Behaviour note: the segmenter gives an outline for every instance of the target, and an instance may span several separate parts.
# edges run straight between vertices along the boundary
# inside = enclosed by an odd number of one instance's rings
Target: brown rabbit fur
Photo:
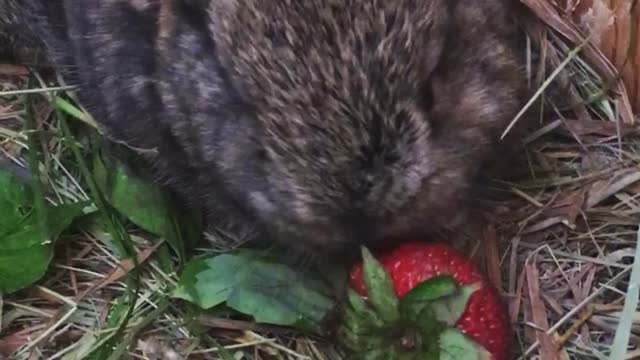
[[[457,229],[488,165],[506,161],[495,153],[507,143],[498,140],[528,95],[524,67],[524,38],[515,22],[514,1],[503,0],[83,0],[81,5],[71,0],[0,0],[0,21],[26,24],[68,82],[79,85],[78,97],[114,137],[134,147],[154,150],[141,153],[152,164],[158,178],[194,205],[204,204],[210,225],[243,239],[276,239],[291,245],[340,252],[389,239],[430,236],[443,229]]]

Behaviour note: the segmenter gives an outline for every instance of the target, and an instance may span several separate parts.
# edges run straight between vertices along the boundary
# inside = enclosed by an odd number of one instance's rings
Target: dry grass
[[[503,289],[510,306],[510,314],[517,332],[519,353],[523,358],[556,359],[606,359],[611,352],[617,329],[621,328],[614,351],[623,349],[628,335],[630,348],[624,358],[640,358],[640,320],[632,292],[638,291],[629,285],[634,266],[640,210],[640,154],[639,131],[623,87],[613,80],[615,73],[599,51],[582,40],[586,37],[562,18],[543,0],[525,0],[542,21],[529,26],[531,43],[542,48],[546,70],[531,74],[531,82],[540,88],[538,95],[544,97],[546,83],[563,78],[573,107],[560,111],[551,98],[545,104],[552,115],[541,118],[537,130],[526,139],[527,148],[519,164],[517,181],[495,183],[506,195],[484,230],[482,246],[474,249],[492,281]],[[125,276],[132,264],[118,260],[110,237],[101,226],[89,226],[60,240],[51,269],[39,285],[0,300],[0,359],[12,353],[15,359],[73,359],[117,331],[117,315],[129,301]],[[158,246],[131,229],[139,261],[146,263],[140,278],[140,292],[126,334],[115,346],[132,358],[178,359],[188,353],[190,359],[337,359],[337,355],[323,343],[277,329],[224,319],[216,314],[195,316],[193,309],[169,301],[167,295],[176,281],[176,274],[162,262]],[[54,135],[59,126],[50,98],[51,91],[38,90],[35,116],[43,128],[53,131],[41,145],[47,154],[44,163],[52,201],[62,202],[89,198],[62,137]],[[26,88],[24,68],[0,64],[0,155],[23,168],[26,146],[21,98],[11,91]],[[34,88],[59,85],[41,83]]]
[[[539,130],[528,138],[527,159],[528,178],[516,184],[506,184],[517,198],[504,204],[504,214],[494,214],[503,256],[498,264],[506,278],[504,284],[511,300],[511,319],[518,324],[522,351],[525,357],[539,356],[543,359],[567,359],[608,358],[618,326],[626,321],[630,324],[630,351],[625,354],[623,341],[625,335],[621,330],[612,357],[638,358],[638,319],[633,299],[623,312],[623,307],[628,295],[629,276],[633,268],[640,212],[638,206],[640,172],[637,140],[638,129],[623,86],[615,81],[616,73],[599,50],[583,40],[595,34],[582,34],[550,7],[548,2],[527,0],[527,4],[547,26],[533,26],[530,32],[533,42],[540,45],[553,69],[567,65],[563,72],[568,78],[568,93],[574,95],[572,111],[556,111],[553,118],[542,119]],[[616,90],[619,96],[610,99],[602,90],[608,88]],[[582,49],[578,56],[567,62],[576,46]]]

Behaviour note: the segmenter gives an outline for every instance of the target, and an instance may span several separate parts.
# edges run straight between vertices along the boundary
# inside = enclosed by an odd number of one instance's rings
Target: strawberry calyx
[[[380,356],[389,359],[425,359],[430,360],[453,359],[492,359],[488,351],[459,331],[455,325],[462,316],[472,294],[482,287],[481,283],[459,286],[451,276],[445,275],[434,277],[419,284],[400,299],[396,296],[391,278],[382,265],[367,249],[362,248],[363,266],[363,280],[366,290],[366,297],[361,296],[352,289],[348,289],[348,303],[344,310],[344,321],[338,332],[340,342],[360,359],[374,359]]]

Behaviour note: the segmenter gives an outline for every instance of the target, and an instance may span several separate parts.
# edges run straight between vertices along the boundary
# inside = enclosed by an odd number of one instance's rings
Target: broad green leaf
[[[378,260],[373,257],[369,250],[363,247],[362,249],[363,265],[363,278],[367,291],[369,301],[376,312],[386,323],[392,323],[399,319],[398,299],[395,293],[391,278]]]
[[[50,243],[47,245],[36,245],[20,249],[8,250],[2,250],[0,253],[0,293],[7,294],[20,290],[32,284],[41,278],[47,270],[53,254]]]
[[[11,173],[7,171],[0,171],[0,236],[10,232],[15,228],[19,227],[21,223],[31,211],[33,201],[33,197],[29,187],[20,181]]]
[[[29,286],[41,278],[46,271],[53,255],[53,244],[43,242],[35,212],[25,218],[21,223],[20,227],[14,229],[10,232],[0,236],[0,293],[11,293]],[[85,214],[88,203],[75,203],[46,208],[48,221],[50,239],[56,239],[78,217]]]
[[[160,187],[145,181],[131,174],[120,164],[103,161],[100,157],[96,155],[94,163],[94,172],[96,183],[110,204],[120,213],[133,223],[148,232],[165,238],[175,251],[183,258],[186,248],[190,248],[201,238],[200,225],[194,219],[194,214],[188,213],[177,214],[174,210],[172,204]]]
[[[345,284],[345,279],[348,279],[350,268],[343,262],[334,262],[329,259],[325,259],[317,264],[314,264],[317,272],[321,275],[323,280],[333,288],[342,288]]]
[[[449,276],[444,275],[442,276],[438,276],[421,283],[404,296],[400,301],[400,307],[402,314],[405,318],[412,319],[420,313],[422,309],[434,300],[443,298],[455,294],[458,289],[458,286],[453,278]]]
[[[27,216],[20,222],[20,226],[9,233],[0,236],[0,251],[11,250],[18,250],[37,245],[43,245],[38,222],[34,212]],[[79,202],[81,203],[65,204],[46,208],[50,238],[55,239],[78,217],[82,215],[88,214],[94,211],[88,202]]]
[[[430,306],[432,306],[437,316],[438,320],[452,326],[460,319],[466,309],[467,305],[472,294],[480,288],[481,284],[473,284],[467,286],[459,287],[457,292],[445,298],[438,299],[433,301]]]
[[[41,230],[33,207],[34,203],[33,194],[30,187],[18,179],[13,173],[6,171],[0,171],[0,293],[11,293],[31,285],[42,277],[46,271],[53,255],[51,243],[46,243],[42,236]],[[84,214],[83,209],[89,204],[83,203],[46,207],[49,238],[54,240],[79,216]]]
[[[94,165],[94,172],[96,183],[100,189],[114,208],[128,218],[132,223],[149,232],[156,235],[163,235],[167,228],[167,223],[170,219],[168,210],[165,206],[164,197],[161,191],[156,187],[128,174],[124,167],[120,166],[108,166],[97,156]]]
[[[488,351],[467,337],[459,331],[453,328],[449,328],[442,333],[439,339],[441,352],[440,360],[490,360],[492,357]]]
[[[173,297],[189,301],[204,309],[208,309],[223,303],[241,313],[252,316],[257,322],[288,326],[293,326],[312,331],[317,331],[321,322],[333,307],[334,303],[328,295],[330,291],[321,282],[317,281],[308,274],[302,274],[284,265],[276,263],[267,258],[259,258],[255,252],[238,252],[234,254],[225,254],[207,258],[195,259],[186,266]]]

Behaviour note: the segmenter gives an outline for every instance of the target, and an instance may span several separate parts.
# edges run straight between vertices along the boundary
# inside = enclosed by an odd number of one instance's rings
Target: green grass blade
[[[28,130],[28,160],[31,173],[31,183],[34,196],[33,200],[42,240],[43,244],[51,242],[45,206],[45,195],[42,186],[39,168],[38,136],[35,117],[33,111],[31,95],[25,95],[26,122]],[[32,80],[30,77],[29,84],[31,85]]]
[[[130,300],[130,305],[128,311],[115,334],[104,346],[107,348],[116,348],[116,342],[124,337],[126,328],[133,314],[135,305],[140,287],[139,270],[139,266],[135,249],[130,238],[118,216],[111,208],[104,198],[95,181],[77,145],[66,120],[66,115],[56,106],[56,113],[65,137],[69,142],[70,148],[74,155],[86,182],[89,188],[93,199],[100,213],[103,217],[108,231],[112,238],[119,246],[123,252],[123,257],[127,257],[132,259],[134,263],[134,267],[127,278],[127,289]]]
[[[77,119],[94,128],[98,128],[98,126],[91,116],[86,113],[72,104],[68,101],[58,96],[54,96],[54,101],[56,108]]]
[[[611,353],[609,357],[610,360],[621,360],[626,359],[627,348],[630,339],[633,322],[638,304],[640,293],[639,289],[640,283],[640,230],[639,228],[637,238],[635,255],[625,301],[623,309],[613,343]]]

